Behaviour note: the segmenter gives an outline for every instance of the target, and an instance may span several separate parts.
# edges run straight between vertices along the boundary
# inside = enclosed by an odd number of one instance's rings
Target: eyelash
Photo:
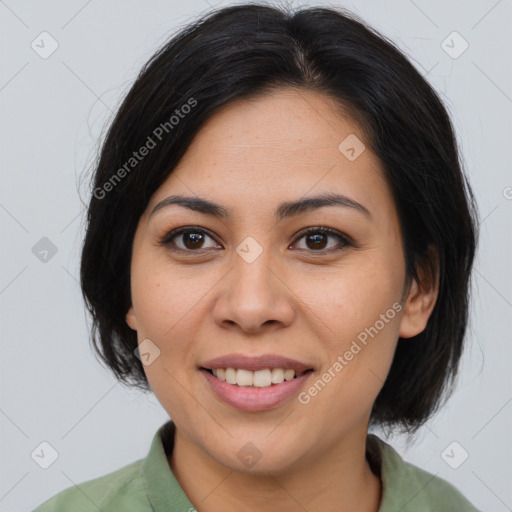
[[[325,227],[312,227],[299,234],[293,243],[293,245],[306,236],[312,234],[320,233],[338,238],[340,242],[334,248],[316,251],[305,249],[298,249],[304,251],[305,250],[312,253],[322,254],[340,251],[347,247],[354,246],[354,244],[345,236],[333,229]],[[188,226],[190,227],[178,228],[165,235],[159,242],[160,245],[165,247],[170,250],[179,252],[192,253],[190,254],[196,253],[200,254],[210,249],[203,249],[193,250],[176,247],[172,240],[180,235],[191,233],[206,235],[214,240],[215,240],[205,229]]]

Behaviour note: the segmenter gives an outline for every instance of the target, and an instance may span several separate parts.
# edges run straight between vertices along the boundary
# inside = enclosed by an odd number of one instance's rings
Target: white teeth
[[[267,387],[271,385],[271,371],[268,369],[263,369],[265,370],[261,370],[253,372],[253,385],[257,387]]]
[[[295,372],[296,371],[287,369],[287,370],[284,371],[284,379],[288,381],[293,379],[295,375]]]
[[[279,384],[293,379],[297,376],[303,375],[299,372],[297,373],[291,369],[284,370],[279,368],[259,370],[255,372],[243,369],[225,368],[212,369],[212,374],[221,380],[233,385],[243,386],[268,387],[274,384]]]
[[[238,369],[236,372],[236,384],[239,386],[249,386],[253,385],[253,374],[254,372],[248,370],[242,369]]]
[[[225,380],[230,384],[236,384],[236,375],[237,371],[235,369],[231,368],[227,368],[225,372]],[[214,370],[213,370],[214,372],[216,371]]]
[[[277,368],[272,370],[271,381],[272,383],[277,384],[284,382],[284,374],[286,372],[282,369]]]

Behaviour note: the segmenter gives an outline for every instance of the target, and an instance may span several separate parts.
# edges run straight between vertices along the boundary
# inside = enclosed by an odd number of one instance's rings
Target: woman
[[[468,314],[469,284],[477,240],[474,198],[460,166],[457,146],[449,116],[436,93],[392,43],[344,10],[313,8],[291,12],[263,5],[249,4],[220,9],[183,30],[150,59],[127,95],[108,131],[96,169],[81,264],[81,287],[93,320],[95,349],[120,381],[153,392],[171,418],[155,435],[147,457],[110,474],[65,490],[41,506],[37,511],[271,511],[476,511],[453,485],[405,462],[392,447],[367,430],[373,425],[413,433],[430,418],[450,391],[462,351]]]

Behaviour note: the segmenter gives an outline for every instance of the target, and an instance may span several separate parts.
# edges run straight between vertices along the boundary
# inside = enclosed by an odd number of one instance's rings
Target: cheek
[[[367,264],[350,267],[319,281],[311,280],[304,288],[306,298],[304,302],[307,306],[305,313],[315,324],[313,329],[323,344],[326,356],[323,371],[330,374],[324,377],[332,383],[327,384],[333,394],[332,399],[337,402],[336,396],[344,396],[343,402],[355,403],[365,395],[371,401],[382,387],[390,367],[398,339],[401,306],[399,300],[401,293],[401,276],[385,262],[367,259]]]
[[[204,296],[204,291],[193,285],[193,281],[171,274],[164,265],[144,264],[140,261],[132,275],[132,299],[137,318],[139,343],[145,339],[151,340],[159,350],[158,357],[149,365],[143,367],[152,390],[167,411],[180,411],[180,404],[186,403],[188,396],[183,386],[190,374],[191,369],[195,369],[194,363],[190,348],[196,335],[195,330],[200,324],[200,316],[204,315],[200,306],[200,298]]]
[[[302,275],[293,286],[294,291],[307,307],[303,313],[310,318],[312,311],[323,332],[329,337],[334,336],[341,336],[344,340],[353,337],[366,328],[374,324],[401,296],[402,284],[402,276],[399,269],[395,268],[380,255],[375,254],[356,255],[352,258],[344,260],[343,264],[328,273],[323,270],[316,275],[311,275],[306,278]]]
[[[133,260],[131,281],[132,289],[132,300],[137,319],[140,335],[162,341],[176,336],[174,331],[178,330],[180,325],[189,321],[190,313],[199,300],[202,292],[196,285],[195,281],[181,276],[176,270],[153,258],[142,256],[137,260]]]
[[[353,303],[339,305],[344,312],[344,317],[338,317],[337,323],[332,326],[337,334],[324,339],[324,348],[327,355],[325,364],[302,398],[301,403],[308,403],[310,417],[330,416],[336,419],[331,429],[334,436],[341,423],[348,427],[361,420],[369,413],[377,396],[384,384],[392,362],[398,338],[398,323],[399,313],[390,305],[377,310],[373,304],[367,310],[360,314]]]
[[[132,270],[132,299],[137,319],[139,343],[146,338],[151,340],[159,349],[159,355],[155,363],[144,367],[147,377],[156,393],[160,381],[172,387],[174,382],[169,373],[181,376],[180,380],[184,381],[189,371],[195,369],[197,355],[193,349],[195,340],[199,338],[198,332],[208,314],[208,294],[214,283],[193,276],[190,272],[184,273],[161,262],[151,262],[145,263],[139,260]]]
[[[348,375],[357,375],[358,381],[374,377],[384,380],[392,360],[398,338],[400,314],[402,307],[399,302],[401,287],[392,273],[382,268],[377,272],[362,274],[353,287],[348,287],[348,292],[341,295],[337,304],[337,313],[334,317],[337,321],[335,326],[336,332],[344,333],[342,341],[336,348],[336,354],[342,353],[347,363]]]

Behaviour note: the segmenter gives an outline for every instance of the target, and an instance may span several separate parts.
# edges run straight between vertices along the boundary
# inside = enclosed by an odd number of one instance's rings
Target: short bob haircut
[[[91,342],[102,364],[110,368],[121,383],[150,391],[141,361],[136,355],[137,333],[126,324],[125,316],[131,304],[130,275],[132,244],[138,222],[152,195],[174,169],[205,121],[234,99],[257,97],[284,88],[313,91],[331,97],[360,126],[367,146],[379,157],[393,194],[401,226],[408,283],[426,272],[439,282],[438,299],[424,331],[413,338],[399,340],[390,372],[373,406],[370,425],[397,427],[411,434],[431,417],[453,390],[468,321],[470,277],[477,244],[478,215],[474,197],[463,171],[453,127],[441,99],[397,46],[352,13],[340,8],[307,8],[294,11],[261,3],[246,3],[218,9],[185,27],[167,42],[144,65],[109,126],[96,159],[80,271],[82,293],[92,320]],[[438,250],[439,266],[429,255],[430,244]]]

